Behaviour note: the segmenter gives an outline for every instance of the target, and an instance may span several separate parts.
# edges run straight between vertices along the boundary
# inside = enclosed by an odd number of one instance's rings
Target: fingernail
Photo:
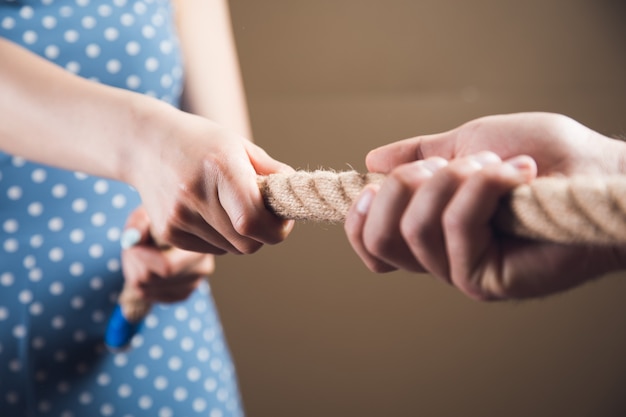
[[[505,163],[510,165],[519,170],[527,170],[532,168],[533,160],[528,156],[524,155],[520,155],[510,159],[506,160]]]
[[[488,151],[484,151],[470,156],[467,158],[472,162],[478,165],[479,168],[482,168],[488,165],[497,163],[501,162],[500,157],[496,154],[492,152]]]
[[[366,188],[361,194],[361,195],[357,201],[356,206],[356,211],[360,214],[364,215],[368,212],[375,193],[371,188]]]
[[[502,165],[501,170],[502,174],[519,180],[525,181],[533,178],[536,174],[535,161],[530,156],[522,155],[506,160]]]
[[[120,238],[120,244],[123,249],[127,249],[134,246],[140,242],[141,238],[141,233],[138,229],[130,228],[125,230],[122,234]]]

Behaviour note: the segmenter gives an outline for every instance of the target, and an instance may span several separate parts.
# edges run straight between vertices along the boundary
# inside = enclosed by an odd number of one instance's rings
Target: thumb
[[[388,173],[396,167],[400,165],[435,156],[441,157],[448,160],[454,158],[457,139],[457,129],[446,132],[430,135],[419,136],[391,143],[380,147],[370,151],[366,157],[366,166],[370,172]]]
[[[141,206],[132,212],[127,219],[125,227],[120,239],[120,244],[123,250],[143,243],[146,244],[152,241],[150,230],[150,220],[144,207]]]
[[[280,172],[288,173],[295,171],[289,166],[271,157],[265,150],[251,142],[247,142],[245,145],[246,151],[251,162],[257,174],[264,175]]]

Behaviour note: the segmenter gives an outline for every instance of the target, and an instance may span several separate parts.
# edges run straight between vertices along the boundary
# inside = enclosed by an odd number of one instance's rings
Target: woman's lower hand
[[[150,220],[144,208],[139,206],[129,217],[122,238],[122,267],[127,286],[132,287],[133,291],[147,301],[154,302],[170,303],[184,300],[195,290],[201,281],[205,279],[215,271],[214,255],[188,251],[162,244],[154,240],[151,234]]]

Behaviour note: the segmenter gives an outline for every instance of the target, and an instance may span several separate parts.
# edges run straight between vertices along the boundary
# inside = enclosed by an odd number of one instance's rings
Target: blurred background
[[[212,286],[239,374],[244,403],[249,417],[422,416],[626,416],[626,279],[614,275],[552,298],[516,303],[480,304],[428,276],[397,272],[379,276],[368,271],[350,248],[340,225],[299,223],[285,244],[264,248],[253,256],[220,258]],[[482,115],[527,111],[548,111],[566,114],[611,137],[626,133],[626,2],[619,0],[263,0],[231,0],[231,12],[249,102],[255,140],[273,156],[299,169],[365,169],[364,158],[369,149],[400,139],[448,130]]]

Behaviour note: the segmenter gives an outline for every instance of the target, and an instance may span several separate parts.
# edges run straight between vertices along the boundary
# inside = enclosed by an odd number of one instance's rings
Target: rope
[[[576,177],[564,178],[542,177],[527,185],[519,186],[503,199],[496,214],[494,224],[500,232],[520,237],[566,244],[612,245],[626,244],[626,177]],[[355,199],[366,184],[384,182],[384,176],[380,174],[363,174],[352,171],[344,172],[318,171],[312,172],[300,171],[289,174],[274,174],[258,178],[259,186],[268,208],[281,218],[322,222],[344,222],[346,214]],[[142,300],[127,287],[120,296],[120,304],[124,317],[132,323],[139,323],[150,310],[151,304]]]
[[[501,203],[496,218],[496,226],[503,231],[513,235],[538,240],[567,244],[606,245],[626,245],[626,177],[620,176],[598,177],[580,177],[566,178],[541,177],[529,184],[518,187]]]
[[[381,183],[385,177],[381,174],[363,174],[352,171],[343,172],[321,171],[309,172],[301,171],[289,174],[274,174],[259,178],[259,187],[265,200],[266,206],[278,216],[286,219],[322,222],[343,222],[350,207],[359,194],[366,185],[372,183]]]
[[[626,243],[626,177],[619,176],[607,177],[582,177],[541,177],[529,184],[517,187],[501,203],[495,217],[495,226],[502,232],[521,237],[567,244],[591,244],[598,245]],[[346,214],[352,203],[366,184],[383,182],[384,178],[382,174],[362,174],[352,171],[336,173],[327,171],[301,172],[290,174],[273,174],[259,179],[259,185],[267,206],[280,217],[288,219],[334,222],[344,222]]]

